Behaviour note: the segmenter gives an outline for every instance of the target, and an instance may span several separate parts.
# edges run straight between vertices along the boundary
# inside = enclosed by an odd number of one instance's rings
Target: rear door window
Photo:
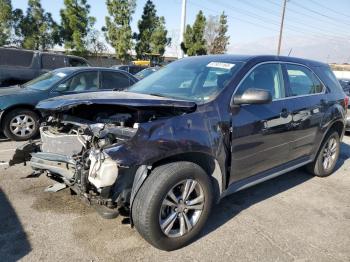
[[[291,64],[286,64],[286,67],[288,78],[290,90],[290,96],[299,96],[306,95],[315,94],[323,92],[324,87],[320,81],[313,72],[309,69],[303,66]]]
[[[125,75],[121,73],[117,72],[106,71],[102,71],[102,89],[114,89],[121,90],[126,88],[130,86],[132,83],[131,79]]]
[[[42,68],[47,70],[51,70],[59,68],[65,67],[65,57],[62,55],[47,54],[43,54],[41,58],[42,58]]]

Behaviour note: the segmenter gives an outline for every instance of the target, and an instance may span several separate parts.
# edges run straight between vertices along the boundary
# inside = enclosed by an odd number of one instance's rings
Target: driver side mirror
[[[231,106],[246,104],[267,104],[272,102],[272,96],[270,92],[266,90],[262,89],[253,88],[249,88],[241,95],[235,95],[231,103]]]

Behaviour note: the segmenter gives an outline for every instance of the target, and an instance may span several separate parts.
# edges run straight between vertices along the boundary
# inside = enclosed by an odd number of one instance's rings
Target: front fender
[[[149,165],[162,159],[176,155],[189,152],[195,152],[202,153],[215,157],[216,145],[211,136],[204,119],[197,114],[189,114],[142,124],[141,125],[133,138],[118,145],[112,146],[103,150],[121,166],[132,166]]]

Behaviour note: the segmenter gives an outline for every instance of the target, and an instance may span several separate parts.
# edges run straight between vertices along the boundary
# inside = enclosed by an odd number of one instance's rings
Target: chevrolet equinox
[[[332,173],[338,160],[348,101],[347,97],[327,64],[292,57],[219,55],[186,58],[172,63],[123,91],[77,94],[52,98],[41,102],[36,106],[46,120],[40,127],[41,141],[32,142],[17,150],[10,164],[28,161],[36,174],[44,173],[56,182],[56,189],[68,187],[96,209],[104,218],[112,218],[122,213],[130,217],[131,223],[148,242],[159,249],[172,250],[179,248],[193,241],[205,224],[213,205],[225,196],[303,166],[316,176],[325,177]]]

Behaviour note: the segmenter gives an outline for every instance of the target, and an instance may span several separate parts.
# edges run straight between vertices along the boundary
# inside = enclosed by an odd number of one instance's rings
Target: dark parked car
[[[146,68],[135,74],[135,77],[139,79],[142,79],[152,74],[160,69],[160,67],[148,67],[150,68]]]
[[[18,141],[31,139],[38,134],[40,114],[34,107],[40,101],[52,97],[83,92],[89,92],[107,90],[121,90],[126,88],[135,83],[137,79],[128,73],[123,71],[106,68],[78,67],[65,68],[57,69],[47,73],[21,86],[20,85],[7,88],[0,88],[0,125],[6,137]]]
[[[343,90],[347,96],[350,96],[350,79],[338,79],[343,89]],[[346,131],[350,131],[350,112],[349,108],[348,108],[346,120]]]
[[[350,93],[350,79],[338,79],[340,83],[343,88],[344,91],[349,97]]]
[[[38,103],[37,110],[50,117],[41,129],[41,148],[34,143],[17,150],[11,165],[30,158],[29,153],[33,152],[29,163],[37,173],[47,171],[55,181],[61,181],[61,188],[67,186],[94,206],[105,217],[112,218],[120,211],[128,211],[132,224],[147,241],[158,248],[166,250],[177,249],[191,242],[199,233],[205,224],[213,205],[225,196],[303,166],[316,176],[324,177],[333,173],[340,151],[340,141],[343,135],[348,100],[328,65],[318,62],[288,57],[266,56],[239,56],[223,55],[191,57],[174,62],[137,83],[124,92],[102,92],[94,95],[82,94],[54,98]]]
[[[127,72],[133,75],[134,75],[148,67],[146,67],[137,65],[114,65],[116,66],[112,66],[112,68],[122,70]]]
[[[7,86],[19,84],[22,84],[35,78],[42,74],[57,68],[68,67],[76,67],[89,66],[89,63],[83,58],[75,56],[36,51],[12,48],[0,48],[0,86]]]

